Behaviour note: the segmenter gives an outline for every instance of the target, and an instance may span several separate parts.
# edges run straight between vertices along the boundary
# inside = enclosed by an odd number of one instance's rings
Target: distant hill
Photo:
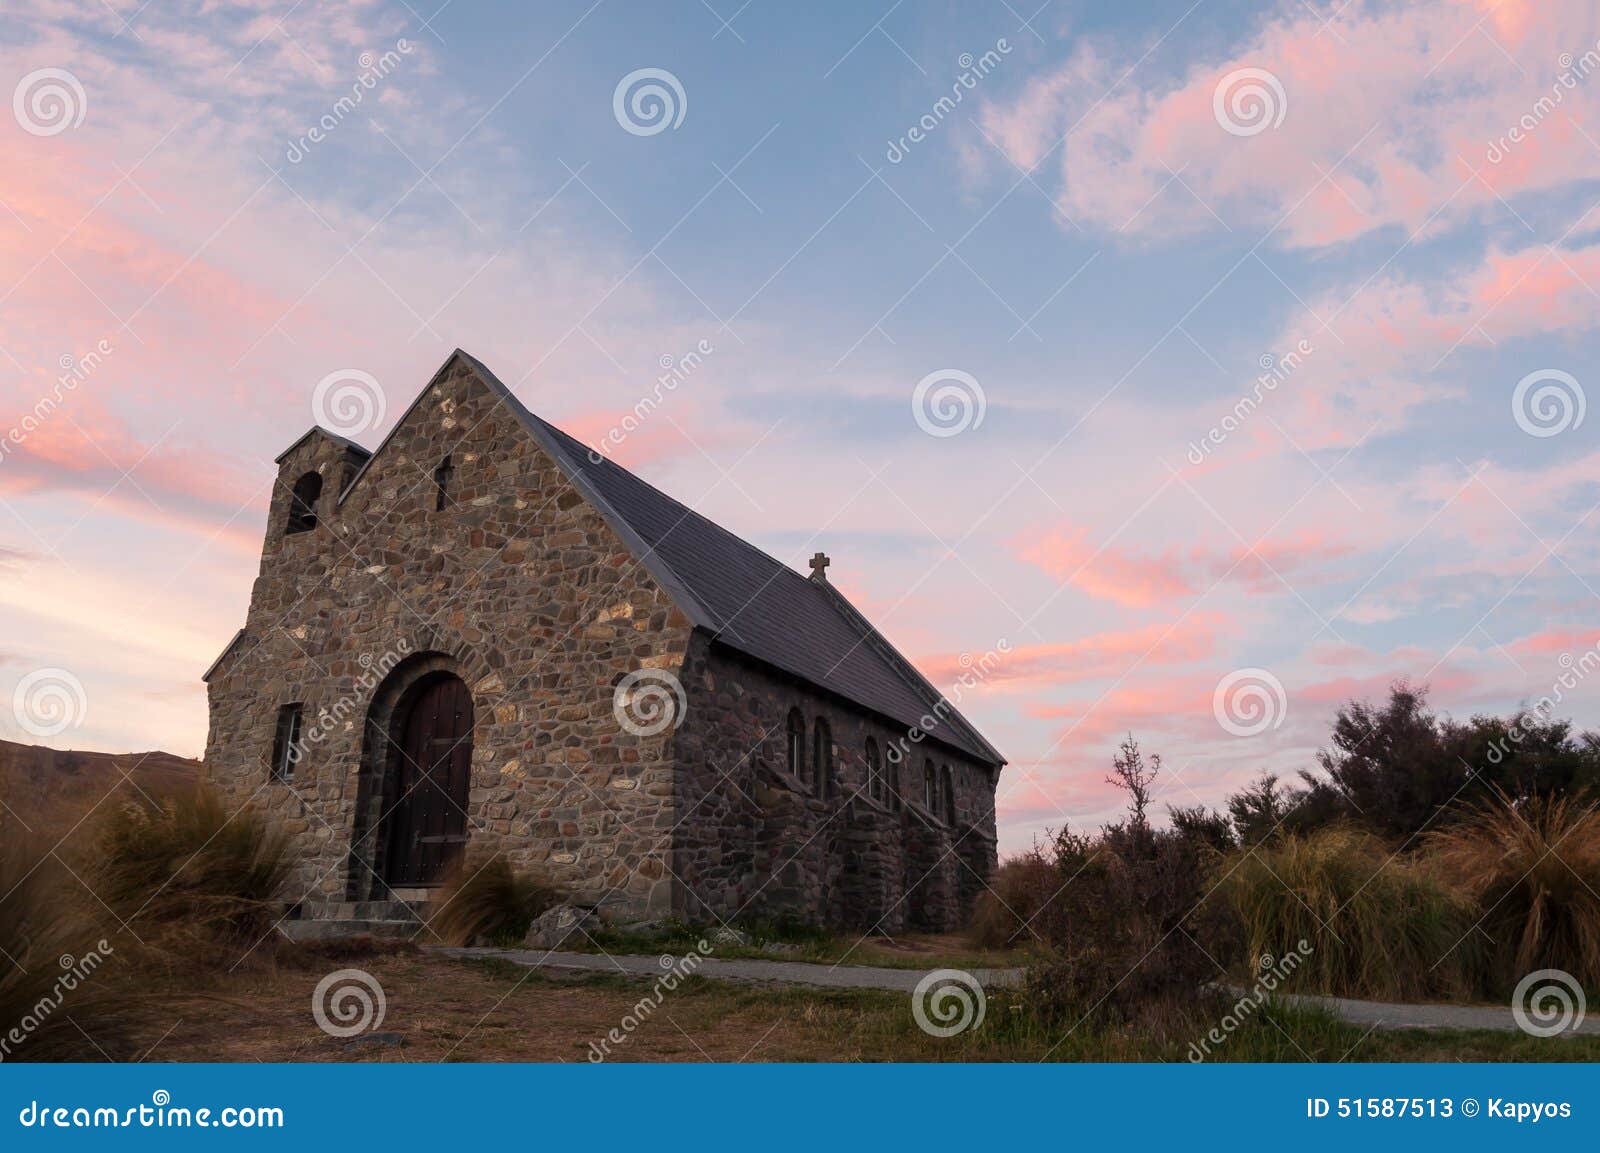
[[[140,790],[154,797],[194,788],[202,773],[201,762],[162,752],[119,754],[58,750],[0,740],[0,818],[0,828],[17,826],[55,842],[71,834],[69,840],[76,844],[82,829],[73,830],[89,814],[140,796]]]

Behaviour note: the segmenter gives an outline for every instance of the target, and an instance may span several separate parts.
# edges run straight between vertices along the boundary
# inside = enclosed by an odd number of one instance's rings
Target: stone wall
[[[677,738],[677,811],[684,817],[676,838],[673,871],[682,893],[674,902],[692,918],[790,918],[893,933],[907,926],[937,930],[957,928],[995,866],[994,770],[932,740],[908,743],[906,729],[695,634],[681,674],[691,703]],[[832,735],[835,786],[829,796],[820,796],[813,783],[788,771],[787,717],[796,706],[805,717],[807,758],[818,717],[825,719]],[[870,797],[865,749],[869,736],[883,752],[904,744],[917,772],[901,765],[898,796]],[[929,758],[952,771],[958,818],[953,826],[921,804],[921,762]]]

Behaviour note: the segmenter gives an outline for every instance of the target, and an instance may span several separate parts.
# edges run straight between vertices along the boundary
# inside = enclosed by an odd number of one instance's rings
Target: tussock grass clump
[[[1448,827],[1427,837],[1426,848],[1439,870],[1474,901],[1481,926],[1490,982],[1496,992],[1505,992],[1527,973],[1544,968],[1564,969],[1590,990],[1600,989],[1600,810],[1595,801],[1567,796],[1537,796],[1516,802],[1498,790],[1487,799],[1469,807]]]
[[[201,935],[256,940],[267,933],[284,912],[280,897],[292,867],[286,837],[254,809],[230,810],[216,793],[202,789],[163,800],[157,806],[128,804],[110,812],[101,826],[95,891],[144,937],[165,932],[181,936]]]
[[[533,920],[563,900],[561,892],[533,874],[516,871],[502,853],[489,856],[470,855],[455,865],[440,892],[428,924],[429,930],[446,944],[463,946],[481,944],[519,944]]]
[[[0,845],[0,998],[0,1060],[102,1060],[101,1046],[114,1045],[123,1032],[106,988],[114,978],[102,970],[112,964],[116,946],[101,940],[101,928],[90,923],[72,902],[61,868],[48,858],[48,844],[19,837],[11,829]]]
[[[1242,925],[1249,956],[1286,958],[1305,940],[1311,949],[1285,981],[1286,987],[1322,993],[1392,1000],[1471,995],[1479,983],[1478,943],[1472,928],[1475,916],[1471,902],[1436,878],[1426,867],[1393,854],[1374,836],[1347,826],[1336,826],[1302,837],[1290,837],[1239,856],[1225,868],[1217,894],[1229,902]]]

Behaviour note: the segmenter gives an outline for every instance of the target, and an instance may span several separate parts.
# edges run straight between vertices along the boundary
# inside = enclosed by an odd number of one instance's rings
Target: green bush
[[[1436,878],[1424,864],[1399,857],[1374,836],[1344,825],[1285,839],[1241,854],[1224,864],[1217,892],[1238,916],[1248,956],[1286,958],[1305,940],[1311,949],[1284,981],[1285,987],[1327,994],[1395,1000],[1471,995],[1480,983],[1479,947],[1471,902]]]

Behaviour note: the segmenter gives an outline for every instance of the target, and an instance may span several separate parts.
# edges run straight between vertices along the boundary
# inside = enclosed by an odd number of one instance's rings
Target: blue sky
[[[1436,706],[1461,715],[1540,698],[1595,645],[1599,464],[1586,408],[1600,284],[1600,78],[1590,75],[1600,16],[1582,4],[1439,0],[1413,4],[824,3],[299,4],[19,3],[0,19],[0,69],[15,98],[0,133],[6,164],[0,340],[7,401],[19,421],[101,340],[113,349],[0,459],[1,670],[15,685],[41,669],[69,671],[86,705],[53,743],[198,752],[206,719],[198,676],[244,617],[276,454],[312,422],[317,382],[356,369],[378,383],[383,411],[348,432],[374,445],[453,346],[480,356],[538,413],[591,440],[628,413],[662,370],[704,341],[714,351],[615,455],[647,478],[798,567],[823,547],[839,584],[939,682],[1003,640],[1016,654],[963,707],[1013,762],[999,808],[1008,849],[1048,826],[1099,820],[1116,804],[1101,782],[1115,740],[1132,729],[1175,768],[1163,803],[1215,802],[1259,769],[1308,765],[1336,705],[1405,677],[1431,682]],[[913,404],[918,382],[953,372],[984,406],[953,435],[930,435]],[[671,75],[674,126],[625,125],[614,110],[619,83],[641,68]],[[1214,690],[1239,669],[1264,682],[1275,715],[1244,737],[1218,719]],[[1188,452],[1254,391],[1259,401],[1196,466]],[[1600,724],[1593,685],[1564,688],[1560,714]],[[1265,394],[1256,378],[1304,341],[1310,350]],[[28,105],[29,93],[54,86],[66,108]]]

